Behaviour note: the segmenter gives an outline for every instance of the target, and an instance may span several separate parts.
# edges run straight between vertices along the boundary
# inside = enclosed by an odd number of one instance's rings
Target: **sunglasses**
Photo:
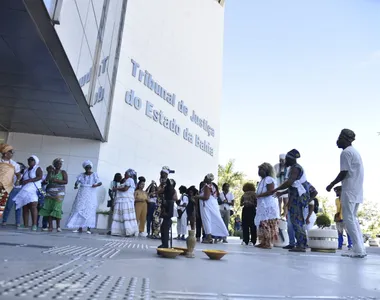
[[[15,154],[15,151],[13,150],[11,150],[6,153]]]

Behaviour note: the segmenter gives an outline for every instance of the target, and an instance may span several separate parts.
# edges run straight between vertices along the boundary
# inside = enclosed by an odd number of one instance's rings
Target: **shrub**
[[[318,216],[316,220],[316,223],[319,228],[321,228],[330,227],[331,225],[331,221],[329,216],[325,214],[321,214],[323,215]]]

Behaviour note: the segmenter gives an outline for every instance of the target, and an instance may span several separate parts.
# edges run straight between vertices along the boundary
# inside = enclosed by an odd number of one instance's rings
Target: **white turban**
[[[210,173],[206,175],[206,178],[212,181],[214,181],[214,175],[211,173]]]
[[[33,158],[35,162],[35,165],[38,165],[40,161],[38,157],[35,155],[31,155],[30,158]]]
[[[90,166],[92,168],[93,167],[93,163],[89,160],[87,160],[82,163],[82,167],[85,168],[88,166]]]
[[[280,154],[279,158],[282,160],[285,160],[286,156],[286,154]]]
[[[163,166],[161,171],[167,174],[171,173],[170,172],[170,168],[168,166],[164,166],[164,168]]]

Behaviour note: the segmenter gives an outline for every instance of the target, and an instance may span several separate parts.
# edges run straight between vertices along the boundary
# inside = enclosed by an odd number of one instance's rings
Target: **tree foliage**
[[[242,187],[246,181],[246,177],[244,173],[236,171],[235,170],[234,160],[230,159],[225,166],[219,164],[218,169],[218,186],[221,193],[222,187],[224,183],[228,183],[230,187],[230,191],[234,194],[235,201],[233,209],[234,214],[230,221],[230,229],[234,229],[234,221],[236,216],[241,216],[241,212],[242,208],[240,205],[240,199],[243,194]]]
[[[234,160],[230,159],[225,166],[221,165],[218,165],[218,186],[221,188],[224,183],[228,183],[230,185],[231,189],[236,189],[234,188],[240,187],[245,177],[244,173],[235,171]]]
[[[358,217],[359,221],[362,226],[363,233],[365,233],[370,234],[373,238],[378,234],[380,234],[380,206],[378,202],[364,200],[364,202],[361,206],[358,213]]]

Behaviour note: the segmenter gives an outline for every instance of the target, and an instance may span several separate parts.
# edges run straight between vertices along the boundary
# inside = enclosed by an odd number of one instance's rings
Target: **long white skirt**
[[[134,197],[126,197],[124,198],[116,198],[114,209],[112,226],[111,227],[111,234],[117,236],[131,236],[138,233],[138,225],[137,223],[134,202]]]
[[[178,218],[177,216],[177,234],[182,236],[187,234],[187,213],[185,209],[181,217],[182,218]],[[177,214],[178,216],[178,213]]]
[[[207,201],[201,200],[199,201],[202,224],[206,234],[210,234],[217,237],[227,237],[229,234],[221,216],[216,198],[211,196]]]
[[[34,202],[38,202],[37,187],[33,184],[35,183],[27,183],[27,184],[23,186],[19,193],[17,194],[13,200],[16,204],[16,209],[18,209],[30,203]]]
[[[97,200],[97,193],[96,188],[89,186],[80,186],[76,197],[70,214],[66,223],[67,228],[83,228],[87,227],[91,228],[95,228],[96,220],[96,210],[98,205]]]

